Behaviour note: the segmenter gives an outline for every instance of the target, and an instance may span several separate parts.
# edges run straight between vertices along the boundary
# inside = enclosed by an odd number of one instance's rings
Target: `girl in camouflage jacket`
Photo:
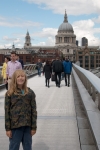
[[[32,89],[28,88],[27,85],[27,78],[25,72],[22,70],[16,70],[12,76],[11,87],[6,93],[5,98],[5,124],[6,134],[9,138],[10,142],[9,146],[9,150],[19,150],[20,144],[20,142],[22,142],[23,148],[25,150],[32,150],[32,137],[36,132],[37,124],[36,126],[37,116],[36,105],[35,96],[36,98],[35,94]]]

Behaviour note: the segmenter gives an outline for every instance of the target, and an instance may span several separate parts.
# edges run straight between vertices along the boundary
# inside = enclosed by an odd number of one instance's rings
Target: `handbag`
[[[55,74],[52,74],[51,77],[51,81],[55,81]]]
[[[36,66],[35,69],[38,70],[38,66]]]

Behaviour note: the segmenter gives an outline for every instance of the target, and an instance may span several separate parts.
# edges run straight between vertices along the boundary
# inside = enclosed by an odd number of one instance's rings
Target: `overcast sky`
[[[89,44],[91,46],[100,46],[100,0],[48,0],[1,0],[0,3],[0,48],[11,48],[12,44],[14,43],[16,48],[17,47],[21,47],[22,48],[24,46],[25,38],[27,31],[28,30],[31,37],[31,41],[32,45],[47,45],[51,46],[55,45],[55,36],[57,33],[59,26],[63,23],[65,11],[65,8],[68,16],[68,21],[73,27],[76,38],[79,42],[79,45],[81,45],[81,38],[84,37],[88,38]]]

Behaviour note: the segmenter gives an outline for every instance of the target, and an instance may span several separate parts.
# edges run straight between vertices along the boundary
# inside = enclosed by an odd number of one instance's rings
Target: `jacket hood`
[[[66,62],[69,62],[69,60],[66,60]]]

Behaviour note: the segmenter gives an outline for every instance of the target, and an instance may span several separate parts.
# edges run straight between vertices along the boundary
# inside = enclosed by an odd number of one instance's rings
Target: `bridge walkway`
[[[72,78],[70,87],[65,86],[65,84],[64,80],[62,80],[61,85],[61,87],[59,88],[55,86],[55,82],[50,82],[50,88],[46,87],[45,85],[45,81],[44,76],[39,77],[35,75],[35,77],[28,79],[28,86],[32,89],[33,89],[36,95],[37,110],[38,114],[37,125],[37,131],[36,135],[33,136],[33,142],[32,149],[35,150],[82,150],[96,150],[93,140],[94,139],[90,140],[89,138],[89,143],[86,144],[87,139],[85,139],[85,144],[83,139],[83,142],[83,146],[81,146],[82,143],[79,141],[81,141],[78,126],[76,108],[74,100],[72,84]],[[8,147],[9,141],[5,134],[4,123],[4,95],[6,91],[7,90],[1,90],[0,93],[0,150],[8,150]],[[22,146],[21,145],[20,150],[22,150]],[[91,134],[88,131],[89,135]],[[86,145],[88,145],[88,149],[87,147]],[[76,92],[75,90],[74,93]]]

